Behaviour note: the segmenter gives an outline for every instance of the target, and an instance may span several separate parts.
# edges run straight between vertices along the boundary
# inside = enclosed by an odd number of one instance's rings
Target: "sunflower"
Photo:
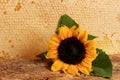
[[[54,71],[60,71],[60,70],[64,72],[64,73],[68,73],[74,75],[78,75],[79,77],[80,73],[85,73],[83,74],[89,75],[89,74],[92,70],[92,62],[96,57],[97,56],[96,51],[96,42],[93,40],[88,40],[88,32],[79,28],[78,26],[78,28],[75,26],[70,27],[72,28],[68,28],[67,26],[63,26],[59,28],[59,34],[55,34],[51,37],[50,41],[48,41],[47,45],[49,49],[47,55],[46,53],[46,58],[49,59],[50,59],[54,62],[53,63],[51,67],[51,70]]]

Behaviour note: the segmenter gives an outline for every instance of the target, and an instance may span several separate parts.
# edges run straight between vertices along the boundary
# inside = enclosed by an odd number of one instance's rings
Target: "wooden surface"
[[[5,60],[1,58],[0,61],[0,80],[120,80],[120,55],[113,55],[109,57],[111,58],[113,65],[113,77],[110,79],[108,79],[100,77],[90,76],[86,76],[82,74],[81,75],[80,77],[77,77],[62,73],[58,72],[54,72],[50,71],[50,67],[51,63],[47,61],[37,60],[24,60],[26,59],[22,60],[24,59],[20,60]]]
[[[0,0],[0,57],[7,58],[33,58],[38,54],[42,52],[47,50],[46,44],[45,44],[50,38],[53,33],[54,35],[57,25],[58,20],[62,14],[67,14],[77,21],[76,22],[84,29],[88,29],[89,33],[99,37],[96,39],[97,43],[97,47],[102,48],[108,53],[106,54],[118,54],[120,51],[120,0],[70,0]]]

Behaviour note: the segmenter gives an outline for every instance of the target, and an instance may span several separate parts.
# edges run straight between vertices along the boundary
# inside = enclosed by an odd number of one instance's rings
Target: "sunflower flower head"
[[[53,63],[51,67],[51,70],[54,71],[60,71],[60,70],[64,72],[64,73],[68,73],[74,75],[78,75],[79,77],[80,73],[83,73],[89,75],[89,74],[92,70],[92,61],[96,58],[97,54],[96,53],[96,42],[93,40],[88,40],[88,32],[84,30],[82,30],[79,26],[78,28],[75,26],[70,27],[72,28],[68,28],[67,26],[63,26],[59,28],[59,34],[54,34],[48,42],[47,45],[49,49],[47,55],[46,53],[46,58],[49,59],[50,59],[54,62]]]

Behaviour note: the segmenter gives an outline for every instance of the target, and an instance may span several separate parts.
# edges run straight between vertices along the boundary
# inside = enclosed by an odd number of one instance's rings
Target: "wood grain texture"
[[[112,55],[111,57],[110,55],[113,65],[113,75],[111,79],[102,78],[102,77],[91,76],[87,76],[82,74],[78,77],[67,74],[66,74],[59,72],[52,72],[50,69],[50,67],[51,63],[49,61],[35,60],[22,59],[18,60],[7,60],[0,58],[0,80],[120,80],[120,55]]]
[[[80,24],[80,25],[83,29],[87,29],[90,33],[96,36],[98,36],[97,41],[97,47],[104,49],[107,53],[108,54],[118,54],[120,51],[120,26],[120,0],[102,0],[104,1],[98,0],[0,0],[0,57],[9,58],[33,58],[36,56],[35,55],[47,50],[46,43],[45,45],[46,41],[48,41],[52,34],[54,34],[57,25],[58,19],[59,19],[61,15],[66,14],[70,15],[72,18],[76,20],[76,22]]]

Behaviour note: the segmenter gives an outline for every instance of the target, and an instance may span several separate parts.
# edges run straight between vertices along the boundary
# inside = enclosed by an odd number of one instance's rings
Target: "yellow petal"
[[[68,65],[69,64],[64,63],[62,67],[62,71],[65,73],[67,73]]]
[[[59,44],[60,42],[60,38],[59,40],[58,35],[53,35],[51,39],[52,40]]]
[[[68,27],[64,26],[62,27],[60,27],[59,30],[60,31],[59,36],[61,40],[63,40],[67,38],[72,37],[72,32]]]
[[[83,30],[82,30],[79,32],[78,39],[83,42],[87,41],[88,36],[88,32]]]
[[[80,64],[86,67],[91,67],[92,65],[92,59],[88,58],[85,58]]]
[[[84,34],[84,38],[81,40],[86,41],[87,41],[88,37],[88,31],[85,31]]]
[[[89,72],[93,71],[92,66],[90,67],[86,67],[86,68]]]
[[[63,66],[63,62],[59,61],[61,60],[56,60],[52,65],[51,70],[53,71],[57,71],[61,70],[62,66]]]
[[[78,70],[75,65],[69,65],[68,67],[68,71],[67,69],[68,73],[69,73],[73,75],[75,75],[80,76],[80,72],[79,74]]]
[[[50,41],[46,43],[49,49],[57,49],[59,45],[60,44],[54,41],[50,40]]]
[[[78,28],[73,32],[73,36],[78,37],[78,36],[81,31],[81,30],[82,29]]]
[[[56,42],[52,40],[51,41],[50,39],[49,44],[56,46],[59,46],[59,43]]]
[[[85,47],[87,50],[96,49],[96,42],[94,40],[90,40],[85,43]]]
[[[57,50],[49,50],[46,56],[47,59],[51,59],[58,58]]]
[[[77,65],[79,70],[80,71],[85,74],[89,75],[89,72],[86,67],[83,66],[79,64]]]
[[[74,34],[74,32],[76,28],[76,26],[72,26],[70,29]]]
[[[85,57],[90,58],[93,60],[97,57],[96,49],[94,50],[90,50],[86,51]]]

